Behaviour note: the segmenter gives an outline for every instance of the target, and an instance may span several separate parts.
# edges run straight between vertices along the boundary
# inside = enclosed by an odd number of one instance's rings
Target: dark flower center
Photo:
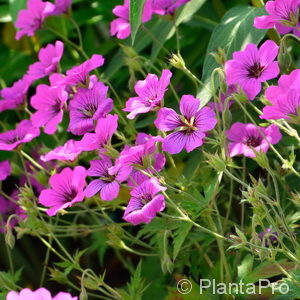
[[[263,65],[262,67],[260,63],[255,63],[255,64],[247,69],[248,73],[248,77],[251,78],[259,78],[263,72],[265,68]]]
[[[256,137],[251,136],[247,138],[244,143],[245,144],[250,147],[253,147],[254,148],[260,145],[261,141],[261,139],[257,137]]]
[[[152,200],[152,195],[150,194],[142,194],[140,198],[142,203],[144,204],[142,205],[145,205]]]
[[[77,191],[76,190],[72,188],[72,189],[70,192],[66,192],[64,195],[64,199],[66,203],[69,202],[70,202],[76,197],[77,193]]]
[[[92,103],[85,105],[84,110],[83,108],[82,112],[87,118],[92,118],[95,113],[97,110],[97,106],[94,104],[90,104]]]
[[[193,117],[189,119],[183,118],[181,120],[181,127],[179,127],[179,130],[184,132],[184,133],[188,135],[197,130],[197,127],[195,125],[195,118]]]
[[[16,142],[20,141],[22,138],[18,136],[16,136],[12,137],[12,138],[5,141],[6,144],[14,144]]]

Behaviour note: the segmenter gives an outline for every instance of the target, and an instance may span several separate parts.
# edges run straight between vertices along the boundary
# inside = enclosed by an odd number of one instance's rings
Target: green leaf
[[[6,23],[4,22],[10,22],[11,20],[10,12],[9,10],[9,6],[7,5],[0,5],[0,22]]]
[[[135,37],[140,26],[142,21],[142,15],[145,2],[145,0],[131,0],[130,3],[130,20],[131,32],[132,44],[134,44]]]
[[[174,243],[173,254],[173,260],[175,261],[176,258],[185,240],[193,225],[190,223],[183,223],[181,227],[173,233],[175,237],[173,243]]]
[[[253,255],[249,254],[243,259],[243,260],[241,264],[238,267],[238,278],[242,280],[245,276],[246,276],[252,271],[254,259]]]
[[[14,23],[16,21],[18,13],[20,10],[25,8],[26,6],[26,0],[9,0],[9,9],[11,17]]]
[[[212,96],[214,91],[211,90],[211,83],[210,81],[213,70],[219,66],[211,54],[216,52],[220,47],[224,50],[227,60],[231,58],[233,52],[241,50],[249,43],[253,43],[258,44],[264,37],[266,33],[266,30],[262,30],[256,29],[253,25],[254,19],[256,16],[260,16],[264,14],[265,10],[261,8],[242,6],[238,6],[229,10],[224,16],[220,24],[214,30],[210,40],[203,68],[203,73],[202,80],[205,85],[198,94],[198,96],[202,101],[201,105],[203,106],[209,101]],[[215,88],[216,88],[220,85],[216,81]]]

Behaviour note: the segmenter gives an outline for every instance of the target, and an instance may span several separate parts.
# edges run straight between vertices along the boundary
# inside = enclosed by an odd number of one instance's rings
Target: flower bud
[[[176,68],[178,69],[185,70],[186,68],[185,63],[181,55],[178,52],[176,55],[174,52],[169,60],[170,65],[171,65]]]

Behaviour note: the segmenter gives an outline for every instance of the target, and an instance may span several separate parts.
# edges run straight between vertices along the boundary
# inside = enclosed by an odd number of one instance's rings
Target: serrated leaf
[[[130,3],[130,18],[129,16],[130,21],[131,33],[132,44],[134,44],[134,41],[138,30],[142,22],[142,15],[145,2],[145,0],[131,0]]]
[[[233,52],[241,50],[249,43],[253,43],[258,44],[264,37],[266,33],[266,30],[262,30],[256,29],[253,25],[254,17],[263,15],[266,11],[262,8],[244,6],[237,6],[229,10],[224,16],[221,22],[214,30],[209,43],[206,56],[204,63],[202,81],[206,85],[200,91],[197,96],[202,100],[201,106],[203,106],[209,101],[212,96],[213,91],[211,91],[210,82],[210,77],[214,69],[218,67],[218,65],[211,53],[215,52],[220,48],[224,49],[228,61],[231,57]],[[218,83],[216,81],[215,88],[218,88]]]

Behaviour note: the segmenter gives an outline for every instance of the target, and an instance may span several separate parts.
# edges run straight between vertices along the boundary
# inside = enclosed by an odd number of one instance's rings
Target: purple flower
[[[276,28],[279,33],[283,35],[292,31],[296,35],[300,37],[300,27],[299,18],[300,4],[300,0],[276,0],[274,1],[268,1],[265,6],[266,10],[268,14],[267,16],[256,17],[254,20],[254,26],[259,29],[265,29]]]
[[[82,166],[78,166],[73,169],[68,168],[64,168],[60,173],[52,175],[49,181],[51,189],[46,189],[42,191],[39,197],[39,202],[46,207],[51,207],[45,212],[50,216],[56,215],[58,211],[72,206],[74,203],[83,201],[84,197],[84,188],[86,184],[85,177],[86,179],[86,171]]]
[[[200,109],[200,100],[190,95],[185,95],[181,98],[180,105],[180,111],[182,115],[178,115],[173,109],[167,108],[163,108],[159,110],[157,118],[154,123],[157,128],[162,131],[175,131],[170,134],[164,139],[162,149],[171,154],[175,154],[180,152],[185,148],[189,152],[202,145],[205,132],[212,130],[216,126],[217,121],[215,114],[211,108],[207,107]]]
[[[71,99],[69,107],[70,113],[70,121],[69,125],[68,130],[69,131],[76,135],[82,135],[87,132],[94,130],[95,126],[95,121],[105,116],[112,110],[113,106],[113,100],[107,97],[108,87],[102,83],[98,82],[90,89],[79,89],[72,100]]]
[[[89,73],[95,69],[103,65],[104,63],[104,59],[102,55],[98,55],[94,54],[91,58],[80,65],[74,67],[66,72],[66,77],[63,78],[62,83],[62,84],[67,85],[74,86],[78,85],[82,87],[87,87],[88,85]]]
[[[169,14],[173,14],[177,8],[185,4],[191,0],[153,0],[152,9],[153,7],[153,13],[162,15]]]
[[[29,142],[35,138],[36,137],[40,135],[40,130],[32,125],[31,121],[27,120],[22,120],[16,127],[16,129],[5,131],[7,132],[0,133],[0,150],[9,151],[13,150],[14,149],[18,146],[23,143]]]
[[[20,292],[10,291],[7,295],[7,296],[6,300],[57,300],[75,300],[79,299],[76,297],[72,297],[71,294],[63,292],[59,292],[56,296],[52,298],[51,294],[48,290],[44,288],[40,288],[34,291],[31,290],[27,288],[24,289],[23,288]]]
[[[38,111],[31,115],[31,119],[33,126],[38,127],[45,126],[44,130],[46,134],[51,134],[55,133],[57,129],[57,125],[62,121],[63,117],[63,108],[68,98],[68,95],[66,91],[64,91],[63,87],[50,87],[46,85],[42,84],[37,87],[36,95],[32,97],[30,102],[32,107]]]
[[[108,115],[104,118],[100,118],[97,123],[95,130],[95,133],[86,133],[83,137],[78,143],[78,147],[79,147],[84,151],[88,151],[99,150],[103,147],[108,143],[110,142],[111,138],[116,131],[118,126],[118,115]]]
[[[278,97],[277,97],[276,101],[272,102],[272,106],[267,106],[263,108],[263,114],[259,117],[262,119],[291,119],[290,115],[291,116],[294,116],[299,117],[300,109],[300,96],[299,92],[295,89],[290,89],[286,95],[282,95]]]
[[[266,90],[265,95],[267,99],[271,102],[272,106],[266,106],[263,110],[263,115],[259,116],[263,119],[290,119],[290,116],[294,115],[298,116],[299,112],[298,112],[300,105],[299,92],[300,94],[300,70],[295,70],[288,75],[281,76],[278,82],[278,86],[271,86]]]
[[[263,243],[263,244],[265,247],[269,247],[271,242],[272,245],[278,241],[278,232],[276,232],[272,231],[272,228],[267,228],[266,230],[259,233],[259,238]]]
[[[79,142],[71,139],[66,142],[63,146],[60,146],[47,153],[46,154],[41,156],[41,160],[45,162],[52,160],[67,161],[73,161],[81,154],[82,150],[82,149],[79,145],[78,146]]]
[[[269,144],[277,144],[281,140],[282,136],[278,127],[273,124],[265,128],[256,126],[256,125],[250,123],[246,124],[237,122],[232,125],[230,129],[225,132],[230,142],[228,147],[230,156],[231,157],[242,154],[247,157],[256,157],[254,150],[257,152],[267,152],[269,148]]]
[[[20,10],[18,14],[17,20],[15,26],[20,29],[16,34],[16,39],[19,40],[23,35],[33,36],[36,30],[40,29],[45,18],[51,14],[55,7],[52,3],[48,2],[44,2],[41,0],[28,0],[27,5],[27,9]]]
[[[29,66],[29,69],[27,73],[33,80],[37,80],[57,71],[57,67],[60,61],[63,54],[64,49],[64,45],[61,41],[57,41],[56,40],[55,45],[49,44],[45,47],[40,50],[38,55],[39,61]]]
[[[164,210],[165,206],[165,199],[163,195],[159,194],[161,191],[165,191],[167,189],[165,187],[161,186],[156,178],[152,177],[151,179],[145,181],[140,185],[133,189],[130,194],[132,196],[124,213],[123,219],[135,225],[142,223],[150,223],[153,218],[155,217],[157,212]]]
[[[121,168],[113,174],[110,170],[113,165],[111,161],[107,156],[103,156],[101,160],[92,160],[90,163],[90,167],[87,171],[88,176],[96,177],[100,178],[94,180],[89,183],[85,190],[85,196],[89,198],[93,196],[100,191],[100,195],[101,199],[106,201],[110,201],[114,199],[118,196],[120,188],[120,183],[124,182],[128,178],[129,174],[127,168]]]
[[[17,81],[11,86],[13,87],[4,88],[4,89],[0,91],[0,95],[4,99],[0,100],[0,112],[12,109],[14,109],[20,105],[24,103],[26,95],[30,86],[32,82],[31,78],[28,77],[30,76],[25,75],[25,76]]]
[[[279,66],[277,61],[274,61],[277,56],[279,48],[272,40],[268,40],[258,49],[255,44],[248,44],[245,50],[236,52],[233,53],[233,59],[226,62],[225,65],[226,80],[228,85],[239,84],[249,99],[252,100],[258,95],[261,90],[261,83],[277,77],[280,71]]]
[[[127,112],[130,112],[127,117],[129,119],[134,119],[138,114],[145,113],[152,111],[161,107],[161,103],[164,97],[164,95],[170,82],[170,78],[172,77],[172,73],[168,70],[163,70],[160,80],[156,75],[152,74],[148,74],[145,80],[138,81],[135,86],[135,91],[139,97],[134,97],[127,99],[126,106],[123,110]]]
[[[112,36],[116,35],[118,39],[125,39],[131,34],[131,30],[129,20],[129,12],[130,0],[125,0],[123,5],[118,5],[113,9],[113,13],[117,16],[117,19],[113,20],[111,23],[110,28],[110,32]],[[143,10],[142,19],[142,23],[146,22],[150,20],[152,16],[152,0],[146,0],[146,2]]]
[[[4,161],[1,161],[0,164],[0,181],[2,181],[6,179],[11,173],[11,166],[8,160]]]
[[[0,223],[0,232],[6,232],[6,228],[8,219],[11,215],[16,215],[10,219],[9,226],[12,227],[16,226],[18,222],[26,218],[27,217],[25,211],[17,204],[19,191],[18,190],[14,190],[12,194],[10,196],[11,200],[9,200],[1,196],[0,197],[0,214],[1,218]]]
[[[58,15],[67,13],[72,4],[72,0],[55,0],[55,4],[54,2],[55,7],[53,13],[52,11],[51,15]]]
[[[149,174],[151,174],[156,171],[159,172],[164,167],[165,163],[165,156],[157,151],[157,143],[163,140],[160,136],[154,137],[150,135],[141,135],[137,137],[137,145],[133,146],[125,146],[121,153],[116,161],[115,166],[111,168],[111,172],[117,172],[121,168],[126,167],[131,174],[131,178],[128,180],[128,184],[131,186],[138,184],[147,179],[147,175],[141,173],[140,170],[143,170]]]

